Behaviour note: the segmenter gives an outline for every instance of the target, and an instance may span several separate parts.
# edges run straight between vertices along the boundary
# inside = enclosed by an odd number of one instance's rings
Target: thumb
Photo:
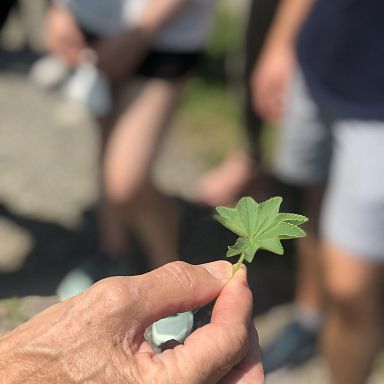
[[[134,283],[136,287],[136,294],[140,299],[139,313],[137,315],[143,329],[158,320],[164,317],[196,308],[207,304],[216,298],[230,278],[232,273],[232,266],[229,262],[221,261],[199,265],[192,265],[178,261],[167,264],[162,267],[144,275],[134,277]]]

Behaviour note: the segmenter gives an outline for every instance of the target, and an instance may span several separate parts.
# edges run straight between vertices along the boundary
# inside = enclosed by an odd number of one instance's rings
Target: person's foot
[[[141,266],[136,265],[135,261],[132,256],[130,258],[124,257],[117,258],[107,254],[104,252],[98,252],[97,254],[87,258],[77,267],[69,271],[60,282],[57,288],[56,293],[60,300],[65,300],[82,292],[90,287],[93,283],[106,277],[122,275],[134,275],[142,273]]]
[[[31,80],[38,86],[44,89],[53,90],[51,89],[56,89],[61,86],[68,77],[72,71],[62,60],[55,56],[50,54],[42,57],[34,63],[30,71],[29,75]]]
[[[295,321],[285,327],[274,341],[263,350],[262,357],[264,372],[267,374],[280,368],[290,366],[300,365],[314,356],[317,351],[317,340],[318,332],[306,329],[299,322]]]

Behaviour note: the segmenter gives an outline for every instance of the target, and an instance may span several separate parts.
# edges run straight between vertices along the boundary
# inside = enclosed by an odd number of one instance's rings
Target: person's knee
[[[335,271],[326,274],[324,283],[325,293],[330,307],[337,311],[342,318],[346,321],[356,323],[363,322],[375,315],[375,309],[377,306],[377,292],[374,292],[374,287],[368,283],[354,278],[350,275],[348,275],[348,270],[345,270],[342,274]]]
[[[109,175],[105,180],[104,190],[106,199],[111,203],[116,206],[124,206],[129,205],[135,202],[140,194],[142,187],[142,183],[134,181],[127,177],[121,177],[118,175]]]

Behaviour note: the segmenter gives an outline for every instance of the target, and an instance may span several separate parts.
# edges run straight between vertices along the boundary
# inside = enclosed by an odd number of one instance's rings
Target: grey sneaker
[[[267,374],[283,367],[299,365],[313,357],[317,351],[317,340],[318,332],[312,331],[305,328],[298,322],[294,321],[285,327],[273,342],[262,351],[262,359],[264,371]]]

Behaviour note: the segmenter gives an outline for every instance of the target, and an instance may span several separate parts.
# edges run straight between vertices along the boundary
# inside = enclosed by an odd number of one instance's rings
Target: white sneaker
[[[78,102],[83,105],[99,118],[105,116],[112,110],[112,99],[109,85],[104,75],[101,74],[93,63],[89,62],[83,62],[73,73],[65,83],[62,88],[63,94],[70,99]]]
[[[53,55],[46,55],[35,62],[32,66],[30,70],[29,76],[33,83],[40,87],[44,89],[53,89],[57,88],[62,85],[67,78],[71,72],[71,70],[62,60],[57,57]]]
[[[94,281],[89,275],[86,271],[80,268],[78,268],[69,272],[60,283],[56,291],[56,294],[61,301],[63,301],[84,291],[90,287],[94,282]]]

